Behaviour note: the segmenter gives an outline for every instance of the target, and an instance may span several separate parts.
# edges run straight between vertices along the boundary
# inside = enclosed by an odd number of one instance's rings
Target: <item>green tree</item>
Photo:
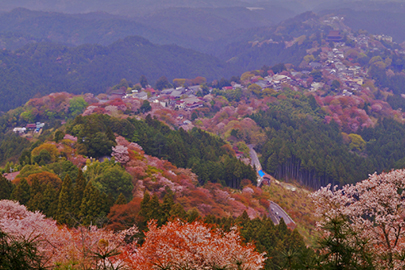
[[[88,225],[93,224],[97,221],[97,218],[101,216],[100,215],[103,209],[103,203],[101,200],[101,195],[99,190],[93,186],[92,182],[89,182],[86,187],[84,191],[83,198],[80,210],[81,223],[84,225]]]
[[[87,148],[87,152],[88,156],[93,157],[101,157],[106,155],[110,155],[112,151],[112,148],[115,144],[115,142],[111,140],[110,139],[104,132],[96,132],[94,135],[85,140],[85,144]]]
[[[351,229],[348,223],[349,221],[344,217],[336,217],[329,220],[322,228],[329,232],[328,236],[319,240],[319,246],[322,255],[320,259],[323,269],[374,269],[372,258],[372,254],[367,250],[364,247],[366,243],[362,242]],[[347,241],[349,239],[357,239],[355,244]]]
[[[63,139],[65,135],[66,134],[62,131],[61,130],[57,130],[54,135],[54,139],[56,143],[57,141],[57,143]]]
[[[97,177],[94,181],[97,183],[97,187],[99,187],[101,191],[107,194],[111,193],[114,199],[117,199],[121,192],[126,198],[129,202],[131,199],[133,189],[132,178],[127,172],[118,165],[116,165],[105,169],[101,176]]]
[[[42,149],[37,156],[34,156],[33,159],[34,162],[41,166],[43,166],[51,162],[52,160],[51,154],[45,149]]]
[[[173,194],[171,190],[170,191],[170,192],[164,195],[163,202],[161,206],[162,224],[166,223],[171,214],[172,209],[174,205]]]
[[[72,205],[72,212],[77,218],[80,214],[80,209],[82,202],[84,191],[86,187],[86,179],[84,178],[82,170],[79,170],[78,173],[75,185],[73,190]]]
[[[14,184],[10,183],[12,182],[8,180],[0,174],[0,200],[6,199],[10,199],[12,192],[14,188]]]
[[[140,78],[140,83],[142,87],[143,88],[147,88],[145,87],[149,84],[147,79],[145,75],[142,75]]]
[[[11,195],[11,199],[18,201],[22,204],[26,205],[30,199],[30,187],[28,183],[24,177],[13,191]]]
[[[64,180],[63,179],[61,190],[59,196],[57,212],[56,217],[57,221],[62,224],[67,224],[72,221],[68,215],[72,213],[72,183],[70,178],[67,174]]]
[[[43,211],[43,202],[42,204],[43,197],[43,193],[44,189],[43,185],[40,184],[38,179],[36,176],[32,181],[32,183],[30,193],[30,199],[28,203],[27,204],[28,207],[27,207],[30,211],[34,211],[38,210]]]
[[[152,108],[149,101],[148,100],[144,100],[139,110],[140,110],[140,112],[144,113],[148,112],[152,110]]]
[[[5,233],[0,230],[0,270],[43,270],[47,269],[45,266],[45,261],[41,254],[38,250],[38,243],[35,238],[33,239],[17,238],[9,235]]]
[[[52,217],[56,220],[56,215],[58,208],[58,204],[59,200],[58,191],[51,185],[53,184],[48,184],[45,189],[42,199],[43,213],[48,217]]]
[[[341,85],[339,81],[337,80],[333,80],[331,86],[331,90],[335,91],[339,89]]]
[[[117,199],[114,204],[117,205],[123,205],[127,204],[127,201],[125,197],[122,193],[120,193]]]
[[[163,89],[171,87],[171,86],[168,80],[165,76],[163,76],[159,78],[156,83],[156,89],[160,90],[164,90]]]
[[[73,98],[69,100],[69,111],[71,116],[74,117],[82,113],[84,110],[88,105],[88,104],[81,95],[77,97],[73,97]]]

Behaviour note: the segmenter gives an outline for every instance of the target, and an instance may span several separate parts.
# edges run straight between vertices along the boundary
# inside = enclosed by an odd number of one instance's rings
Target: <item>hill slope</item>
[[[15,52],[5,51],[0,52],[1,69],[0,76],[2,83],[0,87],[0,93],[7,102],[3,102],[0,106],[0,111],[5,111],[25,103],[30,98],[37,94],[41,95],[56,92],[65,91],[73,93],[80,93],[84,92],[99,93],[104,92],[108,87],[117,83],[123,78],[137,82],[143,73],[152,84],[161,76],[166,76],[170,80],[177,77],[190,78],[201,76],[211,79],[233,74],[237,71],[214,57],[179,47],[175,45],[155,45],[140,37],[128,37],[107,47],[96,45],[84,45],[72,48],[50,43],[41,43],[28,45],[22,49]]]

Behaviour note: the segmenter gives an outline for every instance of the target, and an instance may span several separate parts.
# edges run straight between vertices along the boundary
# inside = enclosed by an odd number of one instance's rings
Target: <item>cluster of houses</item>
[[[202,91],[201,87],[198,85],[194,86],[172,88],[163,90],[158,93],[157,91],[152,88],[147,88],[140,91],[135,90],[135,91],[129,94],[125,94],[122,98],[126,99],[129,98],[137,98],[143,100],[147,100],[152,103],[160,104],[161,106],[173,109],[193,110],[194,109],[203,106],[204,102],[202,98],[197,96],[197,92]]]
[[[40,133],[43,128],[45,125],[45,123],[37,122],[34,124],[32,123],[28,124],[24,127],[15,127],[13,130],[14,133],[21,135],[31,131],[32,132],[36,133]]]

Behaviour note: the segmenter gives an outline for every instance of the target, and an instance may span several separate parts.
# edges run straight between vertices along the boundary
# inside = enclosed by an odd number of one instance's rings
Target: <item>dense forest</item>
[[[157,46],[140,37],[128,37],[107,47],[90,44],[72,48],[50,43],[31,44],[15,52],[4,50],[0,52],[1,69],[0,78],[3,83],[0,88],[0,93],[5,101],[0,106],[0,111],[6,111],[21,105],[36,95],[43,95],[51,93],[64,91],[78,94],[83,93],[104,93],[109,86],[117,84],[122,78],[137,83],[141,75],[145,75],[152,84],[163,74],[171,80],[177,77],[193,78],[199,76],[203,76],[210,80],[222,76],[228,77],[236,73],[230,66],[213,57],[173,45]]]
[[[100,157],[111,154],[111,147],[115,145],[113,132],[139,144],[144,149],[145,153],[156,157],[166,159],[179,167],[186,168],[191,168],[193,172],[197,174],[201,185],[208,182],[219,183],[234,188],[239,188],[240,184],[243,179],[249,179],[252,183],[256,183],[256,172],[252,167],[243,163],[234,157],[232,148],[225,141],[206,132],[196,128],[188,132],[181,129],[177,131],[171,130],[168,126],[157,120],[153,119],[148,115],[145,121],[142,121],[131,118],[127,120],[121,120],[104,115],[96,114],[84,117],[80,116],[76,117],[72,124],[68,126],[66,131],[74,136],[78,136],[79,153],[92,157]]]
[[[260,126],[267,129],[267,141],[262,145],[258,146],[258,150],[262,153],[262,165],[266,171],[278,178],[299,180],[303,184],[314,187],[324,186],[329,183],[342,185],[348,183],[353,183],[365,178],[374,168],[372,162],[354,152],[350,152],[348,147],[344,144],[341,132],[335,123],[327,124],[323,122],[322,112],[312,96],[298,96],[294,98],[284,100],[277,104],[272,104],[266,112],[262,111],[250,117]]]
[[[323,113],[312,96],[307,97],[298,95],[282,100],[278,103],[272,104],[266,112],[262,111],[251,116],[259,126],[266,128],[268,141],[256,147],[262,154],[262,165],[266,171],[278,178],[285,179],[296,179],[306,185],[316,188],[327,185],[328,183],[341,185],[358,182],[370,173],[388,171],[394,168],[403,168],[405,157],[403,152],[404,142],[401,135],[404,131],[405,125],[391,119],[380,119],[374,127],[365,128],[361,130],[357,134],[353,133],[348,134],[341,132],[341,128],[333,121],[329,124],[325,123]]]

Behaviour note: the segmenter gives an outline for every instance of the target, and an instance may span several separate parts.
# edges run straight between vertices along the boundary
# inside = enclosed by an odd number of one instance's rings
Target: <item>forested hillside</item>
[[[56,43],[73,45],[96,44],[107,46],[117,41],[118,39],[136,35],[144,37],[154,43],[163,44],[175,44],[182,45],[181,38],[171,35],[166,32],[154,29],[144,24],[136,22],[127,18],[116,16],[106,13],[74,14],[67,14],[51,12],[32,11],[22,8],[18,8],[0,15],[0,23],[1,33],[12,35],[20,35],[28,37],[35,40],[47,40]],[[24,44],[22,39],[19,44],[7,43],[0,44],[1,48],[12,49],[12,50],[21,48]],[[29,43],[27,39],[24,43]]]
[[[117,84],[123,77],[137,84],[141,75],[145,75],[152,84],[161,76],[165,76],[171,80],[177,77],[193,78],[199,76],[203,76],[212,79],[223,76],[227,77],[236,72],[232,67],[211,56],[200,53],[173,45],[155,45],[140,37],[130,37],[119,41],[107,47],[96,45],[84,45],[77,47],[70,47],[49,43],[31,44],[14,52],[3,49],[0,53],[1,68],[0,79],[3,83],[0,87],[0,93],[5,101],[0,106],[0,111],[6,111],[21,105],[36,95],[43,95],[51,93],[64,91],[74,93],[104,93],[109,86]]]
[[[139,121],[134,119],[124,120],[120,120],[101,115],[94,114],[94,115],[83,117],[79,116],[67,127],[66,132],[78,138],[78,142],[77,146],[80,154],[87,156],[98,158],[106,155],[110,155],[112,151],[111,147],[115,145],[113,132],[125,137],[129,140],[136,142],[141,145],[146,154],[165,159],[182,168],[191,168],[193,172],[197,174],[201,184],[210,182],[217,183],[234,188],[240,188],[240,184],[243,179],[249,179],[252,183],[256,183],[256,173],[253,168],[236,159],[233,155],[233,151],[223,140],[196,128],[189,132],[185,132],[182,128],[178,131],[174,131],[159,121],[147,116],[145,121]]]

